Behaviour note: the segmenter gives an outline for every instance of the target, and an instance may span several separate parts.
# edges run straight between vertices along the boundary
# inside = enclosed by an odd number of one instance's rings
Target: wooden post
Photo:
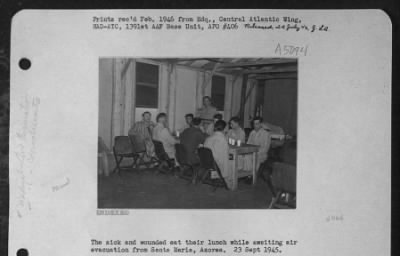
[[[253,89],[254,89],[256,83],[254,82],[252,82],[251,86],[246,95],[245,99],[245,103],[246,103],[251,94]]]
[[[115,133],[114,126],[115,105],[115,97],[116,91],[115,93],[116,87],[115,81],[116,73],[116,58],[112,59],[112,94],[111,113],[110,134],[110,144],[108,145],[112,146],[109,148],[113,148],[112,147],[114,143],[114,137]]]
[[[125,121],[126,99],[126,85],[127,81],[126,70],[124,73],[124,69],[128,67],[129,64],[125,64],[127,63],[125,59],[124,58],[121,62],[120,69],[121,67],[120,73],[121,71],[120,78],[120,82],[121,88],[120,97],[119,102],[120,100],[120,120],[121,118],[120,125],[120,134],[122,135],[126,133],[124,133]]]
[[[173,112],[172,110],[173,117],[171,118],[172,122],[172,128],[174,132],[176,128],[176,126],[175,128],[176,122],[176,114],[177,96],[177,77],[178,69],[177,71],[176,66],[174,63],[173,68],[174,72],[173,83]],[[171,126],[170,127],[171,129]]]
[[[113,141],[115,136],[123,135],[121,134],[123,133],[122,120],[123,114],[122,109],[123,105],[122,94],[121,90],[122,88],[121,82],[122,84],[121,75],[121,59],[114,59],[113,64],[113,89],[112,122],[112,135],[111,137]]]
[[[239,113],[240,122],[242,127],[244,127],[244,114],[245,110],[246,94],[247,89],[248,75],[246,74],[244,75],[243,76],[241,92],[241,97]]]
[[[168,64],[168,88],[167,107],[167,111],[169,128],[174,129],[176,105],[176,83],[177,75],[176,66],[174,62],[172,62]]]
[[[167,90],[166,107],[166,113],[169,114],[170,110],[170,104],[171,92],[172,74],[173,70],[172,69],[172,64],[170,63],[168,63],[167,69],[168,75],[167,86]]]
[[[206,72],[204,72],[203,86],[202,88],[203,96],[205,96],[205,91],[209,84],[210,85],[212,83],[212,79],[215,72],[219,66],[219,65],[220,64],[216,63],[211,71],[210,70],[209,77],[206,76]]]
[[[234,109],[234,104],[236,104],[235,99],[235,92],[234,94],[236,86],[235,87],[236,83],[236,82],[239,77],[239,75],[235,75],[232,81],[231,86],[232,90],[231,95],[231,101],[230,99],[231,106],[230,104],[231,114],[230,112],[231,117],[236,115],[237,117],[238,113],[233,112],[235,108]]]
[[[196,114],[197,112],[197,110],[202,107],[201,106],[202,97],[200,81],[200,72],[198,71],[196,71],[196,93],[195,110]]]
[[[131,83],[130,85],[132,89],[131,88],[131,92],[130,117],[130,126],[132,127],[135,122],[136,102],[136,61],[134,60],[132,60],[131,65],[132,67],[130,71],[129,71],[131,74]]]
[[[257,95],[255,106],[254,112],[253,116],[256,117],[254,116],[260,115],[262,118],[262,112],[261,108],[263,107],[263,100],[265,96],[264,95],[264,90],[261,89],[266,85],[263,84],[261,84],[266,82],[262,82],[259,80],[257,80],[256,89],[256,95],[262,94],[261,96],[261,100],[259,99]],[[258,112],[257,110],[260,108],[260,109]]]
[[[201,93],[203,98],[205,95],[206,80],[206,72],[204,71],[202,72],[203,78],[203,84],[201,88]]]

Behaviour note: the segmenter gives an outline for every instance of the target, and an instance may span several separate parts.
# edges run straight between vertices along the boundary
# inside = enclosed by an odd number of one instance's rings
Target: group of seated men
[[[168,127],[167,113],[159,113],[156,118],[156,123],[151,122],[151,112],[143,112],[141,121],[135,123],[129,132],[139,134],[144,138],[148,159],[154,156],[154,149],[153,140],[162,142],[165,151],[171,159],[176,159],[175,152],[175,144],[179,143],[183,145],[187,153],[187,161],[194,166],[200,162],[197,152],[198,147],[204,146],[211,149],[214,158],[227,184],[231,184],[229,172],[229,139],[245,143],[245,133],[242,127],[240,127],[240,121],[238,117],[232,117],[229,121],[229,130],[227,123],[223,120],[222,115],[218,113],[216,108],[212,106],[210,97],[206,96],[203,99],[203,107],[197,111],[196,116],[188,113],[185,117],[186,125],[178,130],[180,136],[174,136]],[[259,145],[258,160],[256,164],[257,170],[261,163],[267,160],[268,152],[271,142],[270,134],[263,126],[262,117],[254,117],[253,122],[254,129],[250,133],[246,144]],[[252,170],[252,157],[248,155],[238,157],[238,170]],[[214,173],[212,178],[217,177]]]

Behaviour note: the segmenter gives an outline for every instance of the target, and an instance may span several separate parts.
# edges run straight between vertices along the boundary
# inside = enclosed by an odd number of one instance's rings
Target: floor
[[[218,188],[215,193],[210,185],[202,184],[198,184],[194,185],[185,180],[170,174],[157,174],[154,169],[143,169],[139,170],[133,170],[123,171],[119,174],[113,174],[107,177],[103,176],[98,176],[98,208],[114,208],[141,209],[156,208],[160,209],[164,208],[171,209],[264,209],[268,208],[272,196],[267,184],[260,178],[254,187],[245,181],[239,181],[238,191],[229,191],[222,188]]]

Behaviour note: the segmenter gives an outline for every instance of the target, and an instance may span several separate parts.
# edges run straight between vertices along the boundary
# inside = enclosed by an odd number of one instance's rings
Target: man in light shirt
[[[271,144],[271,139],[270,134],[267,130],[263,129],[262,123],[263,119],[260,117],[256,117],[253,119],[253,123],[254,129],[250,134],[248,139],[247,144],[250,144],[259,146],[259,150],[257,154],[257,158],[256,169],[257,171],[260,165],[260,164],[267,160],[268,156],[268,152]],[[244,159],[244,170],[248,171],[252,170],[252,165],[253,163],[252,156],[248,155],[246,155]]]
[[[264,121],[261,125],[262,125],[262,128],[266,130],[270,133],[271,139],[271,148],[275,148],[278,147],[283,146],[283,145],[285,141],[285,133],[282,127],[275,125],[272,124]]]
[[[196,115],[196,117],[199,117],[202,121],[202,122],[201,126],[203,131],[210,135],[213,131],[213,127],[214,117],[218,112],[216,108],[212,105],[211,98],[208,96],[204,96],[203,99],[203,107],[197,110]]]
[[[229,142],[230,139],[235,141],[235,143],[238,143],[239,140],[241,143],[245,143],[245,134],[244,130],[240,127],[240,119],[237,117],[232,117],[230,121],[229,121],[231,128],[226,132],[226,136]],[[238,155],[237,158],[237,167],[239,170],[243,170],[244,162],[244,155]]]
[[[240,119],[237,117],[232,117],[229,122],[231,129],[228,130],[226,134],[226,135],[228,139],[232,139],[236,141],[240,140],[240,141],[244,143],[245,141],[245,133],[243,129],[241,128],[240,123]]]
[[[203,99],[203,107],[197,110],[196,116],[204,120],[212,121],[215,114],[217,114],[217,109],[213,106],[212,105],[211,98],[208,96],[204,96]]]
[[[214,133],[206,139],[204,143],[204,147],[211,149],[214,159],[220,169],[221,173],[228,186],[233,183],[229,178],[229,147],[228,142],[224,133],[225,128],[226,126],[226,122],[222,120],[218,120],[214,126]],[[218,175],[216,173],[212,173],[210,178],[218,178]]]
[[[150,158],[154,156],[154,145],[151,138],[152,138],[152,131],[155,125],[155,123],[151,121],[151,113],[147,111],[142,114],[142,120],[135,123],[128,133],[129,135],[133,134],[137,134],[141,136],[144,141],[147,153],[146,156],[145,161],[149,160],[151,159],[146,159],[146,158]]]
[[[162,113],[158,114],[156,119],[157,123],[153,130],[153,140],[160,141],[163,145],[165,151],[171,159],[176,159],[175,154],[176,154],[175,149],[175,144],[179,143],[179,141],[172,136],[171,133],[167,127],[167,116],[165,113]]]

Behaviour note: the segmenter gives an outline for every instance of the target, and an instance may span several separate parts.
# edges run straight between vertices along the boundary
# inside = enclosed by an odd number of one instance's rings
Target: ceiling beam
[[[225,62],[224,62],[217,58],[187,58],[183,59],[177,59],[177,62],[192,61],[206,61],[220,63],[227,63]]]
[[[279,76],[297,76],[297,71],[290,71],[286,72],[272,72],[268,73],[252,74],[248,74],[249,76],[249,78],[259,79],[259,77],[268,76],[278,77]]]
[[[207,60],[211,62],[222,63],[226,63],[226,62],[219,60],[221,59],[215,58],[206,58],[203,60]]]
[[[283,68],[277,69],[272,69],[264,70],[266,69],[251,70],[247,70],[242,73],[245,74],[260,74],[277,73],[297,73],[297,67],[292,67],[294,68],[281,69]]]
[[[297,75],[292,75],[280,74],[276,74],[274,75],[262,75],[251,77],[254,79],[260,80],[267,79],[285,78],[297,78]]]
[[[274,80],[280,80],[284,79],[289,80],[296,80],[299,78],[295,77],[282,77],[278,78],[272,78],[262,79],[258,79],[258,81],[263,82],[263,81]]]
[[[255,61],[251,61],[232,63],[228,63],[222,64],[221,63],[220,68],[230,68],[243,67],[241,68],[248,67],[267,66],[285,64],[293,64],[297,63],[297,59],[268,59],[270,60]]]
[[[190,61],[205,60],[204,58],[186,58],[184,59],[177,59],[177,63],[181,62]]]
[[[297,67],[297,63],[277,63],[273,64],[264,64],[256,66],[252,65],[247,66],[223,67],[219,67],[222,69],[226,70],[226,72],[229,72],[229,69],[241,69],[241,71],[239,72],[252,71],[262,69],[266,70],[266,68],[270,67],[271,69],[271,70],[275,68],[275,69],[282,68],[280,69],[287,68],[293,68]]]

